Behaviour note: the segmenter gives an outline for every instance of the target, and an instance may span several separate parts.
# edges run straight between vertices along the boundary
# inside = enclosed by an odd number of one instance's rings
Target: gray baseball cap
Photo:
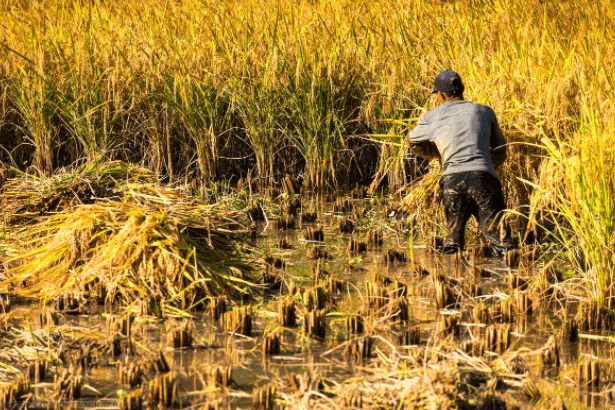
[[[446,70],[439,73],[436,77],[434,83],[434,88],[432,93],[443,92],[451,92],[455,95],[461,95],[464,91],[464,86],[462,82],[461,78],[458,73],[450,70]]]

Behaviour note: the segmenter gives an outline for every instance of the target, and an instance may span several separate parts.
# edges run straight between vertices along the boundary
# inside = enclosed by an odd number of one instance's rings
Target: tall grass
[[[215,2],[194,0],[159,3],[129,1],[111,5],[103,1],[54,0],[28,3],[3,2],[1,6],[6,23],[0,28],[3,113],[8,134],[2,144],[12,154],[18,153],[43,171],[101,156],[141,161],[171,179],[198,173],[204,185],[217,177],[228,177],[217,160],[220,142],[231,135],[249,143],[255,169],[235,169],[234,174],[251,172],[270,184],[281,174],[303,172],[313,184],[353,182],[339,179],[339,169],[349,166],[348,136],[389,130],[379,119],[417,117],[426,102],[426,93],[435,73],[446,66],[460,71],[466,80],[469,98],[494,106],[506,128],[529,140],[554,130],[567,135],[577,127],[581,95],[589,88],[595,92],[585,103],[595,107],[606,97],[612,53],[606,47],[612,14],[606,1],[576,5],[536,2],[531,8],[510,1],[404,2],[380,1],[264,2]],[[366,159],[352,163],[352,171],[341,173],[348,178],[369,167]],[[299,151],[291,160],[284,157],[294,150],[278,151],[288,145]],[[28,144],[10,143],[21,138]],[[600,14],[600,21],[588,18]]]
[[[587,281],[593,296],[601,302],[606,297],[614,297],[613,286],[615,282],[615,150],[612,137],[615,131],[615,124],[605,121],[600,112],[588,112],[584,111],[579,128],[572,138],[557,137],[554,142],[545,138],[543,142],[547,157],[544,163],[538,188],[534,194],[532,204],[533,218],[542,210],[548,212],[555,223],[552,234],[560,244],[562,256],[570,262]]]

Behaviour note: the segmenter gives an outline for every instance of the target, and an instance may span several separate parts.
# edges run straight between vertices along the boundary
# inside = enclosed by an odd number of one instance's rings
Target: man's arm
[[[497,168],[505,162],[507,155],[506,141],[504,137],[494,112],[493,114],[493,118],[490,143],[492,160],[495,167]]]
[[[430,159],[435,158],[440,158],[439,152],[435,144],[431,141],[422,141],[424,142],[411,143],[410,148],[417,156],[419,156]]]
[[[415,128],[408,133],[407,139],[411,150],[418,156],[429,158],[439,158],[440,156],[439,152],[434,142],[431,140],[432,134],[431,125],[426,114],[419,122]]]
[[[496,168],[497,168],[502,165],[505,161],[507,157],[507,152],[506,147],[505,145],[501,145],[491,150],[491,154],[493,163]]]

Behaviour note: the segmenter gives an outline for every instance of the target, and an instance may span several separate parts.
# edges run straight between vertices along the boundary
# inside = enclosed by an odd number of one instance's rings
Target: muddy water
[[[433,273],[437,272],[448,273],[458,269],[453,257],[435,255],[420,245],[412,246],[408,239],[391,230],[386,233],[384,246],[372,248],[361,254],[348,254],[347,245],[353,235],[340,233],[336,228],[343,217],[328,211],[318,225],[323,227],[325,234],[325,243],[315,243],[303,239],[303,229],[280,231],[270,225],[262,232],[263,236],[258,242],[259,246],[285,261],[284,272],[293,283],[308,286],[312,284],[313,270],[318,266],[337,278],[348,282],[343,293],[336,298],[337,312],[357,313],[363,304],[366,282],[372,280],[375,272],[406,282],[413,290],[409,293],[414,294],[412,308],[413,322],[419,324],[422,340],[427,340],[434,332],[437,325],[438,311],[433,301],[433,284],[430,276],[414,280],[414,265],[410,263],[384,264],[382,252],[386,249],[394,249],[412,257],[414,261]],[[272,378],[290,380],[290,376],[316,370],[325,379],[337,382],[357,375],[357,364],[348,360],[344,354],[344,344],[348,339],[342,319],[332,316],[329,321],[330,330],[325,340],[310,339],[299,332],[286,331],[282,340],[283,353],[266,358],[259,349],[259,337],[269,323],[278,319],[273,306],[269,311],[265,308],[257,316],[253,338],[249,338],[208,331],[206,326],[198,332],[213,343],[214,348],[175,351],[171,356],[176,366],[183,369],[182,390],[191,393],[196,397],[203,388],[203,384],[191,375],[203,373],[214,364],[234,367],[233,374],[235,398],[232,402],[232,408],[251,408],[251,390],[256,385],[263,384]],[[494,274],[480,280],[480,285],[487,294],[503,294],[507,291],[506,276],[509,270],[502,259],[487,258],[480,261],[481,266],[490,270]],[[517,347],[538,348],[547,341],[549,334],[540,320],[525,321],[516,334],[515,341]],[[306,258],[307,247],[318,247],[325,250],[332,258],[313,260]],[[292,250],[276,249],[281,238],[294,245]],[[376,333],[386,342],[395,343],[395,335]],[[230,353],[227,347],[230,343],[234,346]],[[275,300],[275,295],[269,295],[267,299]]]
[[[334,297],[335,308],[329,314],[327,335],[324,341],[308,337],[300,329],[285,329],[282,335],[282,354],[265,357],[261,351],[261,337],[266,329],[277,323],[277,292],[266,292],[254,305],[253,333],[250,337],[223,332],[203,313],[194,313],[195,331],[194,349],[170,349],[166,340],[172,320],[162,321],[137,317],[133,325],[133,335],[138,351],[163,351],[171,369],[178,371],[180,407],[191,407],[217,395],[205,382],[205,374],[213,368],[231,366],[233,370],[230,408],[252,408],[252,389],[273,379],[289,380],[294,375],[316,370],[323,379],[336,383],[360,374],[361,365],[348,360],[343,350],[348,339],[344,325],[344,314],[357,313],[364,304],[367,282],[373,280],[376,273],[404,282],[408,286],[411,303],[412,323],[419,327],[422,341],[428,341],[436,333],[439,317],[434,301],[433,275],[441,273],[450,276],[459,276],[460,268],[454,257],[435,255],[395,230],[392,222],[376,213],[366,218],[356,229],[364,233],[369,224],[378,223],[384,232],[384,244],[359,254],[348,254],[347,245],[354,234],[341,234],[337,228],[344,216],[332,214],[330,203],[322,208],[319,224],[306,224],[293,230],[277,231],[273,220],[259,225],[260,234],[256,244],[268,254],[284,261],[286,266],[278,271],[287,282],[300,286],[313,285],[313,269],[325,269],[332,277],[346,282],[343,291]],[[554,304],[537,306],[535,314],[513,325],[512,342],[513,349],[538,349],[544,346],[549,337],[560,330],[561,323],[556,311],[559,307]],[[98,365],[87,370],[81,401],[97,402],[99,407],[113,407],[113,403],[128,386],[120,384],[114,361],[101,359]],[[490,273],[482,278],[470,278],[462,270],[460,280],[475,280],[483,292],[474,302],[504,298],[508,292],[506,277],[510,270],[501,258],[482,258],[476,262]],[[584,340],[562,346],[562,372],[574,375],[578,358],[590,355],[610,357],[610,344]],[[108,319],[103,315],[68,315],[61,318],[62,332],[70,335],[71,327],[109,336]],[[384,352],[388,343],[396,344],[395,328],[376,322],[376,352],[380,346]],[[471,339],[478,326],[471,323],[468,306],[461,305],[462,329],[459,341]],[[607,405],[603,399],[595,395],[580,395],[574,388],[567,393],[574,402],[598,406]],[[317,243],[304,240],[303,233],[307,226],[323,226],[326,241]],[[405,254],[411,260],[405,263],[384,264],[383,253],[390,248]],[[31,322],[36,322],[36,315],[29,305],[13,308],[16,317],[29,317]],[[307,258],[307,249],[320,246],[331,258],[315,260]],[[293,246],[288,250],[278,249],[277,245],[282,237]],[[431,274],[419,277],[414,273],[418,263]],[[46,384],[35,387],[38,397],[45,397]],[[358,232],[354,238],[363,238]]]

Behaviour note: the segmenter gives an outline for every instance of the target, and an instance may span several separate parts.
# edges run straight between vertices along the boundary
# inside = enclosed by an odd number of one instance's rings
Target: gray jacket
[[[494,159],[497,165],[505,159],[506,142],[500,128],[494,111],[489,107],[462,100],[454,100],[442,104],[429,111],[422,117],[417,125],[408,135],[409,144],[417,154],[428,157],[436,154],[432,142],[439,154],[444,175],[470,171],[485,171],[495,175]],[[497,148],[497,154],[492,159],[492,152]]]

